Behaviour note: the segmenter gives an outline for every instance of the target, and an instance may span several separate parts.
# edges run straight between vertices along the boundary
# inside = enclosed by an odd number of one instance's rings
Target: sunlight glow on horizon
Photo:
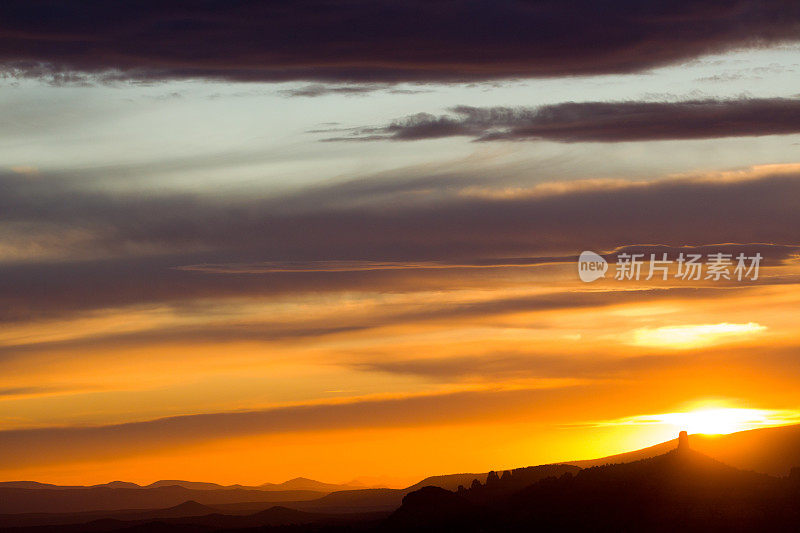
[[[689,411],[637,416],[618,420],[601,423],[600,426],[629,425],[665,425],[674,427],[674,433],[686,430],[689,434],[722,435],[755,429],[787,425],[797,423],[800,418],[800,413],[789,410],[772,410],[745,408],[738,408],[715,406],[703,406]]]

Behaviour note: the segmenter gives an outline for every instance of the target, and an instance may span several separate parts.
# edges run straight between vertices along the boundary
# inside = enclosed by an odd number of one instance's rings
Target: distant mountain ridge
[[[455,491],[461,486],[468,490],[473,484],[488,485],[508,476],[516,481],[515,490],[523,483],[534,483],[543,476],[555,476],[601,465],[631,463],[667,454],[676,447],[677,442],[672,440],[646,448],[601,458],[522,468],[496,473],[466,473],[432,476],[403,489],[366,488],[344,484],[329,484],[306,478],[297,478],[281,483],[267,483],[256,487],[176,480],[161,480],[146,486],[120,481],[91,486],[62,486],[32,481],[16,481],[0,483],[0,514],[25,513],[32,514],[85,513],[98,512],[106,516],[120,510],[147,510],[171,508],[188,501],[211,507],[220,512],[238,514],[259,512],[278,504],[300,511],[315,513],[378,513],[391,511],[400,507],[404,497],[428,486],[434,486],[449,491]],[[785,478],[794,467],[800,467],[800,425],[753,430],[720,436],[692,435],[688,437],[693,450],[733,467]],[[485,489],[486,494],[497,492]]]
[[[180,487],[193,490],[227,490],[236,489],[270,491],[310,491],[327,493],[339,490],[349,490],[361,488],[366,488],[362,485],[348,484],[334,484],[321,482],[306,478],[299,477],[280,483],[266,483],[254,486],[236,484],[232,485],[223,485],[215,483],[180,480],[160,480],[147,485],[140,485],[135,483],[122,481],[113,481],[108,483],[92,485],[60,485],[30,481],[14,481],[0,482],[0,488],[8,488],[53,490],[98,488],[131,489],[148,489],[168,487]]]
[[[29,489],[0,486],[0,514],[23,513],[60,513],[133,509],[153,509],[170,507],[191,500],[207,505],[243,502],[259,502],[264,503],[295,502],[318,499],[326,494],[315,491],[272,491],[248,489],[229,488],[218,490],[196,490],[174,485],[151,488],[134,488],[84,487],[59,490],[49,489]]]
[[[278,484],[272,483],[265,483],[257,487],[266,490],[309,490],[321,492],[332,492],[342,490],[349,490],[365,488],[364,486],[347,484],[334,484],[321,482],[311,479],[302,477],[298,477]]]
[[[107,483],[87,486],[73,485],[60,485],[30,481],[9,481],[7,482],[0,482],[0,487],[12,488],[29,489],[57,490],[60,489],[77,489],[103,487],[114,488],[143,488],[135,483],[120,481],[114,481]]]

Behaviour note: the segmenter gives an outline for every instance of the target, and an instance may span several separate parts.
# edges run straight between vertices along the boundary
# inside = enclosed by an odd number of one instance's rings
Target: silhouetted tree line
[[[656,531],[708,532],[713,531],[800,531],[800,468],[793,469],[787,478],[779,478],[735,469],[689,449],[682,449],[660,456],[630,463],[589,468],[574,474],[569,471],[545,477],[523,487],[527,476],[536,476],[534,469],[521,469],[518,478],[514,472],[490,475],[485,484],[473,482],[469,489],[461,487],[455,493],[431,486],[406,496],[402,507],[381,527],[382,531],[456,532],[577,531]]]
[[[456,494],[472,503],[487,503],[501,499],[521,490],[543,479],[550,477],[559,477],[565,475],[571,475],[580,471],[580,468],[569,465],[543,465],[541,466],[529,467],[503,471],[501,475],[494,471],[490,471],[484,484],[477,479],[473,480],[469,489],[462,486],[458,487]]]

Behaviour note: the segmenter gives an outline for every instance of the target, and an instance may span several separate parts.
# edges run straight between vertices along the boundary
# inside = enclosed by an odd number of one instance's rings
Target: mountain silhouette
[[[357,513],[391,511],[396,509],[401,505],[403,497],[410,491],[402,489],[360,489],[356,490],[337,491],[317,499],[298,502],[292,505],[295,508],[317,512]]]
[[[152,488],[135,488],[84,487],[59,490],[47,489],[30,489],[7,487],[0,487],[0,514],[23,513],[71,513],[91,511],[133,509],[158,509],[172,507],[188,500],[193,500],[208,505],[243,502],[260,502],[264,504],[318,499],[326,494],[314,491],[269,491],[250,489],[227,488],[215,490],[200,490],[171,485]]]
[[[87,488],[82,486],[63,486],[33,481],[7,481],[5,482],[0,482],[0,488],[32,489],[41,490],[51,490],[75,488]]]
[[[160,480],[143,487],[144,488],[152,488],[171,487],[175,486],[195,490],[219,490],[229,488],[215,483],[186,481],[182,480]]]
[[[800,470],[796,479],[775,477],[736,469],[690,448],[682,448],[654,457],[627,463],[598,466],[541,480],[519,491],[491,498],[490,483],[454,492],[427,488],[406,496],[401,507],[386,522],[384,529],[388,531],[422,531],[499,532],[528,530],[547,531],[787,531],[800,529]],[[504,482],[501,478],[493,483],[500,492]]]
[[[282,506],[274,506],[257,513],[242,515],[225,514],[195,502],[186,502],[174,508],[143,512],[130,511],[107,517],[78,521],[56,524],[43,523],[35,524],[30,523],[12,524],[1,528],[3,532],[36,533],[56,532],[61,533],[101,533],[121,531],[129,532],[134,531],[150,532],[159,531],[177,532],[198,531],[218,531],[291,527],[307,525],[316,527],[335,528],[341,527],[351,531],[351,526],[357,526],[361,529],[374,527],[386,515],[352,514],[329,514],[304,512]],[[194,513],[186,516],[182,513]]]
[[[590,530],[603,531],[800,531],[800,426],[749,431],[726,436],[683,435],[678,439],[640,450],[595,460],[519,468],[498,472],[433,476],[404,489],[373,489],[339,490],[329,493],[310,490],[279,490],[287,487],[328,489],[341,486],[300,478],[255,489],[209,483],[165,480],[143,487],[123,481],[88,487],[63,487],[27,481],[0,483],[0,509],[12,514],[0,515],[0,530],[28,533],[93,531],[97,533],[116,531],[216,531],[265,528],[277,531],[289,526],[293,532],[398,531],[429,531],[488,532]],[[739,468],[741,464],[759,466],[762,472]],[[734,458],[735,466],[720,460],[720,456]],[[704,452],[709,449],[717,455],[713,457]]]
[[[160,480],[147,485],[140,485],[135,483],[123,481],[114,481],[102,484],[88,485],[60,485],[30,481],[12,481],[0,482],[0,488],[45,489],[57,490],[62,489],[109,488],[129,488],[133,489],[171,487],[176,486],[196,490],[242,489],[275,491],[300,490],[322,492],[332,492],[336,490],[346,490],[365,487],[358,483],[337,484],[325,483],[307,478],[299,477],[280,483],[266,483],[256,486],[250,486],[237,484],[231,485],[223,485],[215,483],[181,480]]]
[[[171,517],[199,516],[216,513],[219,511],[212,507],[207,506],[193,500],[189,500],[178,505],[152,513],[156,517],[162,518]]]
[[[343,484],[336,484],[326,483],[303,477],[298,477],[278,484],[272,483],[263,483],[257,487],[264,490],[305,490],[328,493],[336,491],[363,488],[357,485]]]
[[[776,476],[787,476],[792,468],[800,465],[800,425],[792,425],[750,430],[723,435],[710,435],[694,434],[689,436],[692,449],[737,468],[756,471]],[[583,468],[614,463],[625,463],[664,454],[677,446],[677,440],[671,440],[647,448],[597,459],[567,462]]]
[[[192,500],[188,500],[175,506],[162,509],[142,509],[110,511],[94,511],[78,513],[23,513],[0,516],[0,531],[12,527],[57,525],[61,524],[79,524],[104,520],[129,521],[140,520],[150,520],[166,518],[173,518],[208,515],[221,512],[217,508],[204,505]]]
[[[401,507],[388,518],[381,528],[390,531],[458,531],[469,530],[479,524],[488,523],[489,512],[475,505],[462,496],[442,488],[433,486],[429,486],[410,493],[404,497]]]
[[[129,482],[121,481],[113,481],[105,484],[95,485],[93,487],[103,487],[103,486],[111,488],[141,488],[139,484]]]

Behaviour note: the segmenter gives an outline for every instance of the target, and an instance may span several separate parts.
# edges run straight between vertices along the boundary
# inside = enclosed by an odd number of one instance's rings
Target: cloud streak
[[[545,140],[568,143],[581,142],[619,142],[698,139],[789,134],[800,133],[800,99],[773,98],[768,99],[697,100],[677,102],[641,102],[633,101],[564,103],[531,108],[485,107],[456,106],[447,115],[417,114],[395,121],[386,126],[358,128],[346,135],[323,139],[327,141],[367,141],[382,140],[409,141],[460,136],[469,137],[477,141],[520,140]]]
[[[286,262],[276,261],[256,263],[232,264],[201,264],[176,267],[177,270],[210,274],[253,275],[287,273],[320,273],[430,270],[447,269],[526,268],[535,266],[564,263],[577,263],[579,255],[567,256],[540,256],[517,258],[497,258],[475,259],[471,261],[421,261],[417,262],[395,261],[306,261]],[[763,266],[779,265],[798,257],[800,245],[791,246],[765,243],[739,244],[728,243],[701,246],[669,246],[657,244],[623,246],[602,255],[608,262],[615,262],[618,254],[641,254],[646,257],[653,253],[660,257],[663,253],[675,258],[680,254],[698,254],[704,256],[714,253],[751,256],[761,253]]]
[[[284,323],[274,320],[232,323],[227,320],[208,322],[199,326],[170,325],[131,332],[92,332],[86,335],[76,335],[65,340],[43,341],[27,338],[20,342],[8,341],[0,344],[0,361],[13,360],[16,356],[34,353],[50,353],[80,349],[119,349],[125,347],[155,345],[176,345],[257,341],[262,342],[297,341],[312,341],[335,335],[351,335],[378,329],[403,325],[465,322],[521,313],[599,308],[608,306],[634,303],[679,301],[686,298],[714,299],[739,296],[748,286],[733,290],[709,287],[672,288],[596,291],[566,291],[541,295],[531,295],[454,303],[432,304],[390,311],[376,310],[366,317],[329,317]],[[195,310],[212,312],[212,307],[197,305]]]
[[[517,391],[463,392],[389,399],[367,400],[336,404],[317,404],[290,406],[258,411],[230,412],[178,416],[141,422],[89,427],[67,427],[0,431],[0,446],[5,451],[0,458],[0,468],[16,468],[32,465],[91,459],[97,460],[150,452],[166,448],[225,438],[253,435],[384,427],[401,427],[464,423],[483,420],[522,405],[548,404],[567,394],[567,389],[546,391],[528,390]],[[517,414],[508,413],[505,418],[520,418]]]

